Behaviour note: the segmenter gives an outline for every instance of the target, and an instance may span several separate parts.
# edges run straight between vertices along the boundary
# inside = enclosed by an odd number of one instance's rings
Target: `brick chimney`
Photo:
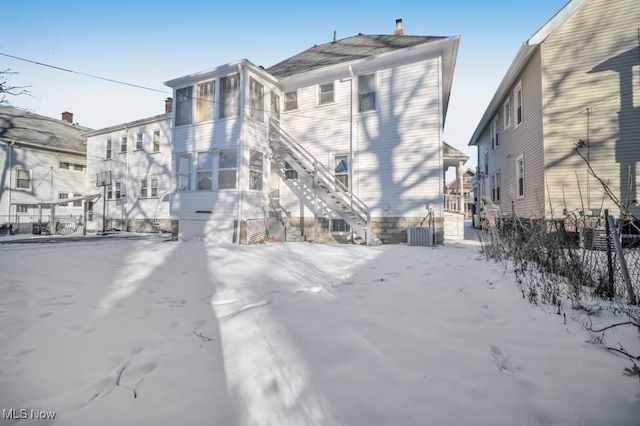
[[[73,113],[65,111],[65,112],[62,113],[62,121],[69,122],[67,123],[73,124]]]
[[[165,99],[165,114],[173,112],[172,111],[172,99],[173,98],[169,97]]]
[[[395,36],[403,36],[404,34],[402,24],[402,19],[397,19],[396,22],[396,29],[394,33]]]

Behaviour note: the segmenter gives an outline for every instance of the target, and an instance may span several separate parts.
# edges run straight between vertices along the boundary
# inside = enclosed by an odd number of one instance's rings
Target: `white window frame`
[[[136,135],[136,139],[135,144],[136,142],[135,149],[136,150],[142,150],[144,145],[143,146],[144,136],[143,132],[137,132]]]
[[[335,235],[347,235],[351,234],[352,230],[349,224],[343,219],[337,219],[332,218],[330,221],[329,226],[330,234]],[[334,228],[334,223],[336,223],[339,222],[344,223],[345,229],[344,231],[335,231]]]
[[[240,154],[237,148],[222,148],[218,150],[217,155],[218,161],[216,165],[217,169],[216,178],[216,186],[217,190],[236,190],[238,185],[238,164],[241,158]],[[231,151],[236,150],[236,162],[235,167],[221,167],[220,163],[221,157],[224,151]],[[235,182],[233,187],[220,188],[220,172],[227,172],[233,170],[235,178]]]
[[[364,113],[377,110],[377,80],[376,73],[374,72],[372,73],[364,74],[358,76],[358,113]],[[362,78],[372,76],[373,76],[374,91],[364,92],[360,83]],[[373,107],[369,108],[363,109],[363,100],[367,98],[367,97],[373,93]]]
[[[489,155],[488,150],[485,150],[484,155],[484,173],[485,177],[488,177],[489,169]]]
[[[193,123],[193,86],[181,87],[183,88],[176,89],[175,102],[175,126],[189,125]]]
[[[249,77],[249,103],[250,107],[249,116],[254,119],[258,120],[260,122],[264,122],[264,85],[256,79],[252,77]]]
[[[105,149],[105,159],[110,160],[112,159],[113,155],[113,146],[112,139],[108,139],[106,140]]]
[[[82,207],[83,205],[83,201],[81,200],[74,200],[72,206],[75,207]],[[81,197],[85,194],[74,193],[72,198]]]
[[[183,152],[181,153],[176,153],[175,160],[175,165],[176,187],[179,192],[186,191],[191,191],[192,185],[192,176],[193,166],[192,153],[188,152]],[[180,159],[182,158],[188,159],[186,163],[188,167],[188,170],[181,170],[180,165]],[[180,178],[186,178],[187,186],[183,187],[180,184]]]
[[[59,200],[66,199],[70,198],[69,197],[69,193],[63,192],[59,192],[58,197]],[[58,206],[61,207],[68,207],[68,204],[70,203],[59,203]]]
[[[16,207],[16,213],[29,213],[29,205],[27,204],[17,204]]]
[[[196,184],[195,191],[212,191],[214,187],[213,178],[213,167],[214,155],[209,151],[202,151],[196,153]],[[208,178],[211,187],[202,189],[200,187],[200,176],[203,176]],[[200,158],[204,155],[208,156],[209,163],[208,167],[201,167],[201,163]]]
[[[127,153],[128,147],[128,135],[124,135],[120,137],[120,148],[119,153]]]
[[[525,167],[523,154],[521,154],[515,159],[516,181],[516,198],[520,199],[525,197]]]
[[[240,97],[241,93],[240,86],[240,77],[238,73],[234,73],[221,78],[219,86],[220,95],[219,112],[219,117],[220,119],[236,117],[239,113]],[[231,81],[235,83],[227,87],[226,81]]]
[[[71,163],[64,161],[60,161],[59,164],[59,169],[62,170],[70,170],[71,164]],[[64,165],[66,166],[63,166]]]
[[[500,171],[499,170],[491,175],[491,198],[492,202],[497,204],[500,203],[501,195]]]
[[[278,95],[273,91],[271,91],[271,117],[277,120],[280,120],[281,111],[280,100],[280,96]]]
[[[158,181],[157,177],[149,177],[147,178],[141,179],[140,184],[140,198],[146,199],[151,198],[158,198]]]
[[[317,106],[324,105],[329,105],[335,103],[335,81],[325,83],[317,85]],[[331,90],[323,92],[323,88],[327,87],[330,86]],[[328,99],[323,100],[323,95],[328,95],[326,94],[330,94],[330,98],[327,96],[324,97]]]
[[[203,82],[196,85],[197,98],[196,101],[196,123],[200,123],[213,121],[215,116],[215,94],[216,80],[211,80],[209,81]]]
[[[32,190],[32,170],[23,168],[16,168],[16,180],[15,185],[16,189]],[[21,186],[18,185],[21,180],[23,181],[26,179],[20,179],[20,171],[26,171],[28,174],[28,185],[27,187]]]
[[[349,191],[351,182],[349,182],[350,175],[349,170],[351,166],[349,163],[350,158],[348,152],[340,152],[332,154],[332,168],[334,175],[335,180],[341,182]],[[336,173],[335,170],[340,163],[336,161],[338,157],[346,157],[347,171],[345,172]],[[344,185],[345,178],[347,183],[348,184]],[[338,189],[337,184],[336,185],[336,189]]]
[[[293,111],[298,110],[298,90],[293,90],[284,93],[284,112]],[[295,99],[291,99],[292,95],[296,98]]]
[[[510,97],[507,97],[504,103],[502,108],[503,110],[504,124],[504,129],[507,129],[511,124],[511,110]]]
[[[73,170],[76,171],[85,172],[86,168],[86,166],[81,164],[73,164]]]
[[[250,149],[249,158],[249,189],[257,191],[263,191],[264,187],[264,170],[265,162],[264,153],[261,151]],[[261,162],[260,166],[254,165],[253,160],[255,154],[259,154]]]
[[[159,129],[155,129],[154,131],[153,129],[152,144],[152,152],[155,153],[160,152],[161,138],[161,132]],[[157,145],[156,142],[156,134],[157,136]]]
[[[522,82],[520,81],[517,85],[514,90],[514,116],[515,114],[514,128],[516,128],[522,123],[524,119],[523,110],[523,97]]]
[[[497,113],[491,123],[490,129],[491,135],[491,144],[492,150],[496,149],[499,145],[499,126],[498,124],[499,118]]]

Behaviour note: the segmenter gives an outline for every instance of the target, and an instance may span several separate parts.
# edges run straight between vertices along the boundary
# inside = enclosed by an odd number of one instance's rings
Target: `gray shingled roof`
[[[40,145],[54,149],[61,149],[82,152],[86,152],[86,138],[82,134],[92,129],[81,126],[68,123],[61,120],[48,117],[7,106],[0,106],[0,139],[6,140]]]
[[[355,36],[316,46],[289,58],[267,69],[270,74],[278,78],[287,77],[296,74],[312,71],[320,68],[379,54],[430,42],[444,38],[435,36],[414,36],[374,35],[360,35]]]

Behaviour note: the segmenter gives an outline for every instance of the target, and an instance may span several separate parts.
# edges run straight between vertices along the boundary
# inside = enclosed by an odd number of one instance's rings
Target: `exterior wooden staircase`
[[[303,197],[314,207],[316,212],[327,216],[332,219],[342,219],[350,226],[352,231],[362,238],[367,245],[378,245],[382,244],[381,240],[371,232],[371,217],[369,208],[355,195],[337,179],[332,172],[282,129],[276,120],[271,119],[269,123],[269,142],[277,163],[280,167],[279,174],[285,178],[285,162],[298,173],[298,189]]]

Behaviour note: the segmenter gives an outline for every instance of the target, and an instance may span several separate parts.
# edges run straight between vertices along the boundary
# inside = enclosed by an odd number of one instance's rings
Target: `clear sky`
[[[0,52],[86,73],[166,91],[161,93],[129,87],[69,73],[0,56],[0,68],[20,72],[9,79],[12,84],[31,86],[32,97],[14,97],[9,99],[11,105],[26,108],[39,114],[59,118],[62,111],[74,112],[74,122],[93,128],[100,128],[164,113],[164,98],[171,95],[164,81],[244,58],[267,67],[315,45],[331,41],[334,29],[340,39],[358,34],[393,34],[396,18],[402,18],[405,34],[416,35],[461,36],[460,45],[444,136],[446,141],[471,156],[468,167],[476,167],[476,151],[467,144],[488,103],[520,46],[566,4],[566,0],[529,0],[367,1],[242,1],[137,1],[24,0],[3,6],[2,32]]]

